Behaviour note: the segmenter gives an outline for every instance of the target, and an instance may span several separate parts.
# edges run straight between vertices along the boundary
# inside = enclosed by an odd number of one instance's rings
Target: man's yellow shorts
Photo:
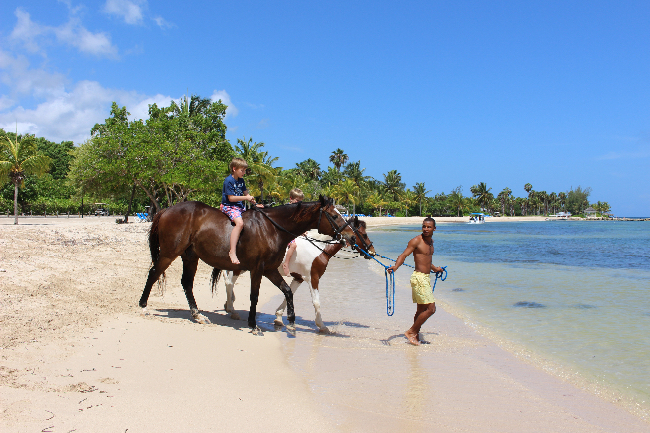
[[[435,302],[433,295],[430,278],[430,274],[426,274],[415,271],[412,275],[410,279],[412,290],[412,298],[414,303],[421,304],[430,304]]]

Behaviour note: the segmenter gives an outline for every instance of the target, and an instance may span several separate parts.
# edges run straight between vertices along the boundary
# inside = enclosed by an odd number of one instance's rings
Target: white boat
[[[482,213],[471,213],[470,215],[470,219],[468,223],[469,224],[481,224],[485,223],[485,217],[486,215]]]
[[[547,221],[566,221],[570,220],[571,214],[572,213],[566,212],[559,212],[558,214],[550,215],[549,216],[546,220]]]

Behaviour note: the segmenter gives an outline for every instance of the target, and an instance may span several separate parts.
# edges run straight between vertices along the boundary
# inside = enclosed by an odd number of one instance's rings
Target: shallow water
[[[535,362],[554,374],[571,380],[611,400],[621,397],[644,413],[648,412],[650,395],[650,224],[639,222],[563,222],[498,222],[481,225],[440,224],[434,235],[435,247],[434,264],[447,266],[449,278],[436,286],[435,297],[451,310],[511,351],[525,351]],[[396,314],[390,318],[386,314],[385,281],[383,269],[375,261],[356,260],[332,260],[321,283],[321,298],[323,318],[334,334],[321,337],[315,333],[313,310],[307,286],[301,287],[296,297],[297,322],[299,338],[287,338],[283,343],[292,366],[305,375],[317,395],[337,395],[355,405],[367,395],[379,395],[385,404],[353,408],[363,412],[374,406],[383,415],[399,416],[402,423],[395,428],[420,428],[407,423],[427,419],[426,411],[418,408],[413,393],[430,394],[434,390],[422,388],[413,378],[434,374],[426,353],[475,346],[476,340],[469,335],[456,335],[462,328],[440,329],[435,315],[423,328],[424,339],[432,341],[419,352],[408,351],[402,332],[412,324],[413,307],[408,280],[411,270],[404,266],[397,273]],[[370,236],[379,254],[394,258],[402,252],[409,239],[420,233],[420,228],[405,226],[372,230]],[[366,365],[368,374],[359,376],[359,367]],[[337,362],[349,367],[349,378],[344,372]],[[399,422],[374,414],[385,423]]]

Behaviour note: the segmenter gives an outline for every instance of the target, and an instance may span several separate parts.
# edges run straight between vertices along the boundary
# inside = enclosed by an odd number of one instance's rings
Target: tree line
[[[352,161],[340,147],[330,153],[327,168],[310,158],[286,169],[278,165],[278,159],[264,150],[265,143],[243,138],[233,145],[226,139],[225,104],[195,95],[164,107],[151,104],[147,120],[129,120],[127,108],[112,104],[110,115],[103,123],[94,125],[87,141],[76,147],[69,141],[54,143],[43,138],[0,131],[0,209],[17,214],[22,213],[91,212],[93,202],[108,203],[112,213],[129,215],[148,206],[153,213],[183,200],[198,200],[214,206],[220,204],[222,181],[228,174],[228,165],[233,156],[243,157],[249,165],[246,181],[249,189],[259,202],[280,204],[288,202],[289,191],[294,188],[303,189],[307,199],[315,199],[321,194],[331,197],[349,213],[373,215],[414,215],[457,216],[480,211],[505,215],[545,215],[562,211],[580,214],[589,206],[590,188],[577,187],[560,193],[533,190],[531,183],[523,186],[524,195],[517,198],[509,187],[495,195],[483,181],[470,187],[470,196],[465,196],[461,185],[450,192],[431,195],[423,181],[408,188],[397,170],[390,170],[379,179],[366,175],[361,161]],[[590,205],[603,214],[611,209],[607,202]]]

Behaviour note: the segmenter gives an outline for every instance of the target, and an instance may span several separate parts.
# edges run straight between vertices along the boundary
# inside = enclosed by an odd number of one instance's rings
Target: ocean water
[[[545,222],[493,222],[480,225],[458,224],[440,224],[434,235],[434,265],[447,266],[448,279],[436,285],[435,294],[437,301],[463,320],[504,347],[548,371],[610,400],[619,401],[642,416],[648,416],[650,403],[650,222],[589,222],[551,221]],[[313,323],[313,309],[306,285],[296,294],[297,338],[285,338],[283,345],[291,365],[305,376],[315,393],[330,401],[342,392],[350,397],[347,406],[360,405],[354,410],[373,411],[361,403],[364,394],[355,395],[349,381],[365,377],[360,389],[380,394],[386,403],[377,411],[387,416],[395,409],[402,421],[425,422],[428,416],[416,414],[405,418],[403,405],[410,397],[407,385],[414,371],[421,377],[434,371],[427,364],[427,352],[436,351],[448,343],[456,348],[475,343],[461,334],[452,342],[454,330],[438,330],[435,314],[423,327],[423,337],[433,342],[418,352],[406,350],[402,334],[411,324],[414,311],[408,281],[411,270],[404,266],[398,270],[394,317],[386,316],[385,280],[383,268],[373,260],[332,260],[321,282],[321,301],[323,318],[333,334],[319,336]],[[379,255],[395,258],[404,250],[407,241],[421,232],[419,226],[398,226],[371,230],[370,236]],[[349,378],[331,366],[343,361]],[[398,424],[395,428],[413,427]]]

